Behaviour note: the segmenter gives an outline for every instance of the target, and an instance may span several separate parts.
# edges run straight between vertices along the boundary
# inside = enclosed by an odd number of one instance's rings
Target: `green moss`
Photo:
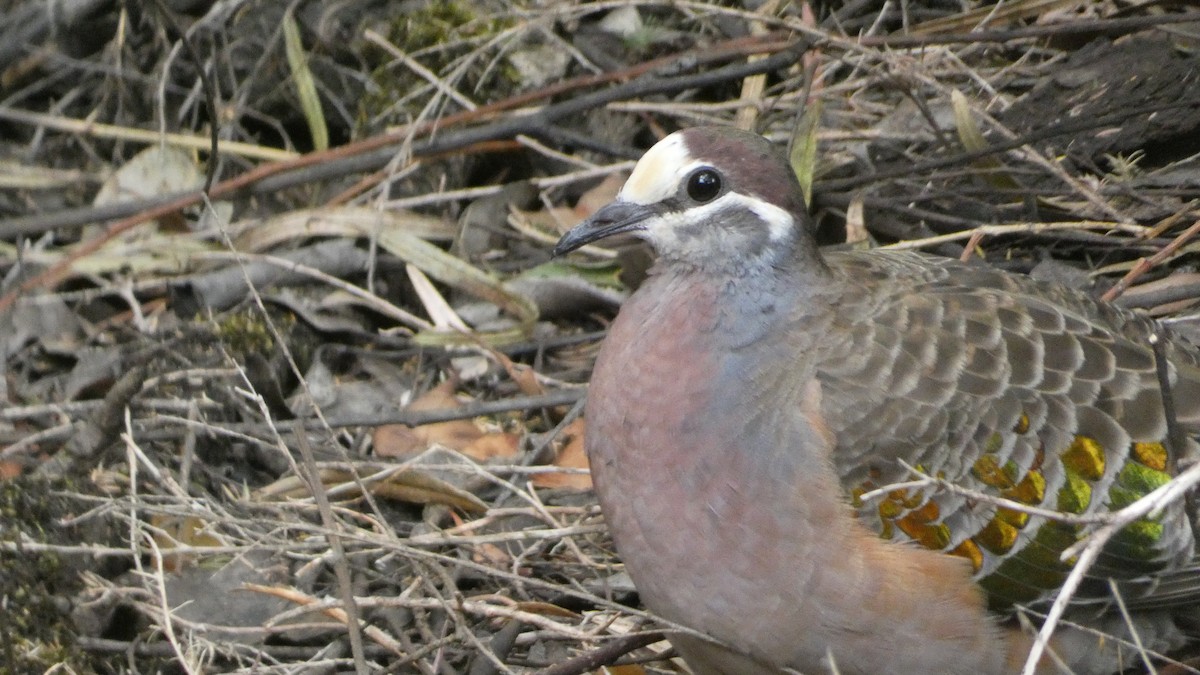
[[[492,38],[515,25],[512,18],[498,18],[482,13],[477,3],[447,1],[433,1],[397,18],[387,27],[386,40],[438,76],[448,76],[466,56]],[[381,124],[404,123],[415,117],[428,100],[428,96],[420,96],[397,107],[397,103],[430,84],[407,67],[397,62],[393,54],[380,50],[367,55],[379,62],[370,75],[374,85],[362,100],[358,113],[360,121],[375,128]],[[496,99],[514,93],[517,83],[516,71],[502,60],[496,62],[494,52],[472,60],[459,79],[449,84],[459,90],[470,93],[486,91]]]
[[[410,53],[441,44],[450,40],[479,36],[482,22],[477,23],[475,14],[465,3],[433,1],[427,4],[424,8],[403,17],[393,26],[393,31],[389,38]]]
[[[52,524],[71,510],[44,484],[24,477],[0,483],[0,570],[0,622],[5,638],[0,645],[0,675],[44,672],[56,666],[68,665],[71,672],[82,673],[95,672],[90,656],[75,647],[75,629],[65,609],[78,589],[79,583],[74,572],[56,552],[30,549],[30,544],[71,544],[65,533]]]
[[[634,58],[648,58],[656,48],[668,36],[669,32],[659,25],[653,16],[646,16],[643,21],[641,27],[623,38],[623,43]]]
[[[227,347],[235,358],[241,359],[250,354],[256,354],[266,356],[273,353],[275,345],[274,337],[260,312],[255,308],[248,308],[225,315],[217,324],[218,337]],[[272,316],[272,321],[276,322],[276,327],[282,334],[287,335],[295,323],[294,315],[284,313],[278,313]]]

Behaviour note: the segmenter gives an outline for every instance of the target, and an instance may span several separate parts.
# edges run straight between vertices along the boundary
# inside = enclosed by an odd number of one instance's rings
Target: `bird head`
[[[675,132],[655,144],[638,162],[616,199],[564,235],[554,249],[559,256],[592,242],[627,232],[650,243],[662,260],[704,270],[733,267],[745,269],[778,264],[783,257],[793,254],[798,245],[811,246],[800,187],[789,164],[769,141],[755,134],[726,127],[697,127]]]

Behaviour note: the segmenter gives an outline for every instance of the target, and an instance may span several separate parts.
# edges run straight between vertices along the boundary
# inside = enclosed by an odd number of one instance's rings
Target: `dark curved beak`
[[[553,250],[553,256],[560,256],[589,243],[615,235],[643,229],[643,223],[655,215],[655,211],[648,206],[617,200],[606,205],[598,210],[590,217],[564,234]]]

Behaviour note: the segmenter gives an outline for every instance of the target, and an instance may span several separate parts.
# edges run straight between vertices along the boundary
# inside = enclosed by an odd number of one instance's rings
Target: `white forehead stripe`
[[[681,132],[675,132],[657,143],[637,162],[629,178],[619,193],[618,198],[627,202],[645,205],[656,203],[674,195],[682,178],[701,163],[692,158],[686,146]]]

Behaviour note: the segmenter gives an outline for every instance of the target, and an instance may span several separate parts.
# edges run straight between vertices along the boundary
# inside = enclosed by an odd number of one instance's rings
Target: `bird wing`
[[[833,461],[862,520],[886,538],[911,541],[969,559],[994,608],[1042,601],[1060,587],[1073,563],[1059,556],[1094,528],[998,506],[978,493],[1076,516],[1098,515],[1123,507],[1170,480],[1179,468],[1200,455],[1200,350],[1146,318],[1096,301],[1083,294],[1023,277],[919,254],[856,252],[831,254],[826,258],[837,279],[835,315],[818,351],[817,376],[822,386],[822,410],[838,442]],[[1188,504],[1180,499],[1157,517],[1140,519],[1118,533],[1105,548],[1079,598],[1110,596],[1106,579],[1118,579],[1127,598],[1147,598],[1171,571],[1175,600],[1200,601],[1200,581],[1183,573],[1197,556]],[[1171,448],[1150,335],[1162,334],[1178,425],[1184,431],[1183,448]],[[870,501],[859,499],[865,492],[914,478],[907,466],[970,490],[973,494],[930,487],[891,490]]]

